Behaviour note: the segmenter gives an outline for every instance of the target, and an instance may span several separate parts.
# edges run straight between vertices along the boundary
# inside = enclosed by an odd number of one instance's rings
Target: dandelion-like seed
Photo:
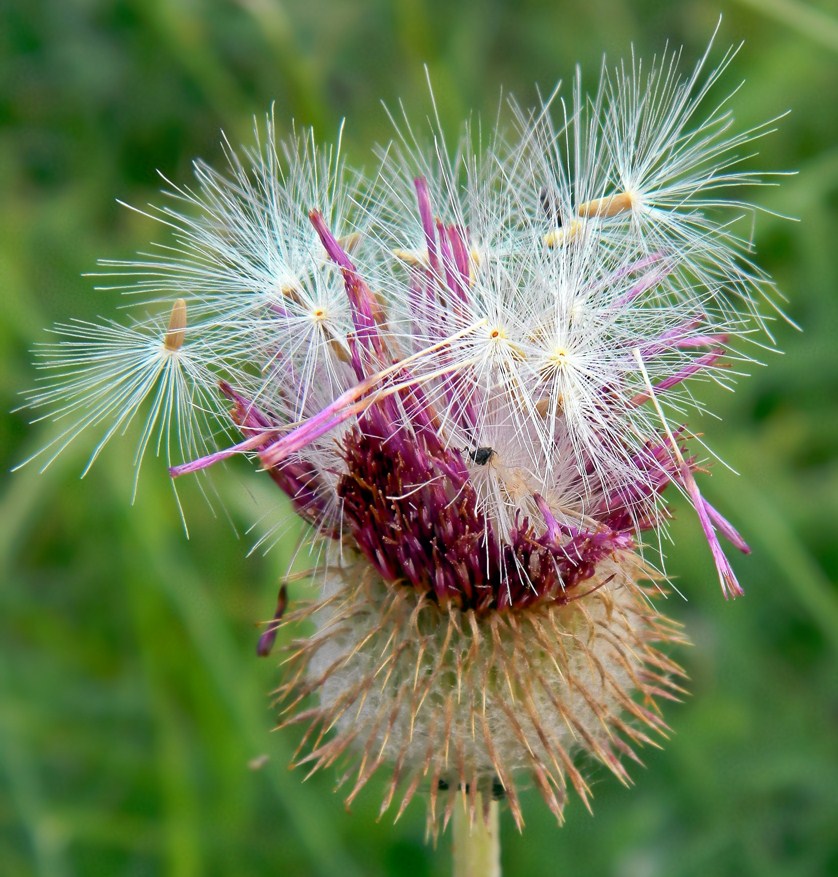
[[[467,127],[452,156],[436,122],[427,147],[404,116],[372,185],[346,171],[338,149],[321,152],[308,132],[278,143],[273,120],[242,160],[227,146],[228,174],[196,164],[197,189],[174,189],[177,204],[156,214],[174,230],[175,244],[137,262],[108,264],[120,290],[145,296],[145,307],[175,292],[170,324],[134,366],[136,329],[70,327],[49,365],[62,368],[59,378],[29,396],[30,404],[79,418],[59,439],[61,446],[86,427],[110,420],[103,442],[132,417],[145,394],[153,403],[140,452],[160,419],[168,429],[177,413],[184,460],[171,469],[179,477],[241,452],[253,456],[313,528],[321,599],[285,614],[290,595],[285,587],[258,651],[269,653],[280,621],[307,619],[315,632],[288,645],[277,695],[283,723],[306,726],[296,761],[312,771],[339,764],[350,802],[376,773],[387,771],[382,807],[400,814],[418,792],[427,798],[429,831],[435,835],[463,798],[472,820],[501,797],[521,827],[520,785],[533,783],[560,822],[570,787],[587,803],[591,793],[578,756],[602,763],[624,783],[636,749],[667,733],[658,702],[680,697],[683,673],[668,655],[684,636],[657,608],[667,582],[655,559],[665,523],[667,487],[688,497],[709,544],[726,597],[742,593],[719,539],[749,550],[732,525],[702,497],[686,419],[701,380],[729,386],[736,364],[750,361],[744,342],[764,328],[773,286],[750,259],[750,243],[737,232],[742,186],[765,181],[739,164],[768,126],[735,134],[726,100],[707,106],[711,87],[731,61],[729,52],[715,71],[678,74],[678,54],[666,54],[648,68],[636,59],[604,74],[597,92],[586,97],[578,76],[567,104],[556,94],[531,113],[512,103],[513,128],[489,137]],[[242,437],[235,445],[206,453],[193,428],[226,407]]]

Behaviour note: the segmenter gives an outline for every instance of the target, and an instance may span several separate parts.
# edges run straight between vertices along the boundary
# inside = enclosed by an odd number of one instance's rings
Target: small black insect
[[[540,189],[539,196],[540,205],[548,220],[554,223],[557,228],[562,228],[562,218],[554,195],[545,186]]]
[[[468,451],[469,457],[478,465],[486,465],[495,453],[494,449],[490,447],[479,447],[472,451]]]

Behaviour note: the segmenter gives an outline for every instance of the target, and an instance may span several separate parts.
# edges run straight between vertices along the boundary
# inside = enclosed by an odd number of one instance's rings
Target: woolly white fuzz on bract
[[[625,552],[602,564],[585,597],[562,606],[545,604],[521,613],[481,615],[439,605],[409,589],[395,590],[377,578],[366,562],[327,569],[322,603],[301,613],[312,616],[318,631],[308,639],[291,644],[279,701],[288,702],[288,723],[309,722],[307,753],[297,763],[316,769],[353,753],[340,784],[350,782],[349,803],[382,765],[392,766],[381,812],[395,802],[400,815],[420,785],[429,789],[428,831],[438,832],[438,803],[446,823],[458,793],[475,796],[504,795],[519,826],[524,822],[517,794],[522,774],[535,784],[560,821],[570,785],[587,804],[590,789],[573,761],[581,752],[602,763],[626,784],[630,780],[619,758],[667,731],[654,706],[654,698],[676,699],[682,691],[674,680],[683,672],[657,649],[683,641],[677,625],[656,614],[638,580],[651,574],[635,555]],[[301,696],[316,690],[318,701],[314,708],[293,716]]]

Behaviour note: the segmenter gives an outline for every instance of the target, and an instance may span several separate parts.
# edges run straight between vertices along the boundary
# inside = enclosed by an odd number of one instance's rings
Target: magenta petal
[[[725,597],[735,597],[743,595],[744,591],[739,584],[733,571],[721,547],[715,532],[706,503],[700,493],[694,477],[685,464],[682,470],[682,479],[697,514],[704,533],[710,547],[716,568],[719,574],[722,590]]]

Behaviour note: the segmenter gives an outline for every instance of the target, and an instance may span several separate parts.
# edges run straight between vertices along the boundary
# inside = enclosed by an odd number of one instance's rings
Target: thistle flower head
[[[577,76],[566,104],[558,92],[532,112],[511,103],[513,127],[488,136],[467,127],[452,153],[436,121],[426,139],[404,117],[371,185],[345,168],[338,149],[322,151],[308,132],[279,143],[272,117],[256,148],[240,158],[228,145],[225,174],[196,163],[196,189],[172,187],[173,205],[152,214],[174,229],[174,243],[132,263],[106,263],[116,287],[149,305],[175,295],[170,323],[68,328],[49,356],[61,375],[29,396],[30,404],[77,417],[59,446],[88,426],[108,424],[100,446],[133,417],[144,394],[153,398],[139,456],[156,428],[166,436],[177,415],[184,461],[171,468],[178,477],[239,453],[251,455],[314,528],[322,598],[291,615],[313,621],[315,633],[290,645],[278,694],[284,722],[308,724],[298,760],[316,770],[342,760],[351,800],[379,769],[389,770],[382,811],[395,802],[400,813],[418,790],[428,793],[430,831],[450,816],[455,796],[506,797],[520,825],[519,782],[528,776],[560,820],[569,785],[587,801],[590,792],[576,757],[585,753],[627,781],[623,760],[665,730],[656,701],[678,696],[680,670],[666,654],[682,634],[652,606],[664,580],[648,557],[666,521],[665,489],[681,490],[695,509],[727,596],[742,593],[718,537],[747,552],[739,533],[701,495],[685,417],[702,404],[694,395],[702,380],[729,385],[732,363],[750,360],[744,342],[764,328],[763,302],[772,298],[770,280],[750,262],[750,243],[738,233],[739,187],[764,181],[738,164],[762,128],[736,134],[725,102],[706,108],[710,87],[731,61],[704,75],[705,56],[690,75],[680,77],[678,54],[666,54],[648,68],[636,59],[603,74],[598,90],[587,97]],[[217,422],[227,416],[242,436],[236,443],[205,452]],[[289,599],[283,587],[274,620],[258,645],[267,654]]]

